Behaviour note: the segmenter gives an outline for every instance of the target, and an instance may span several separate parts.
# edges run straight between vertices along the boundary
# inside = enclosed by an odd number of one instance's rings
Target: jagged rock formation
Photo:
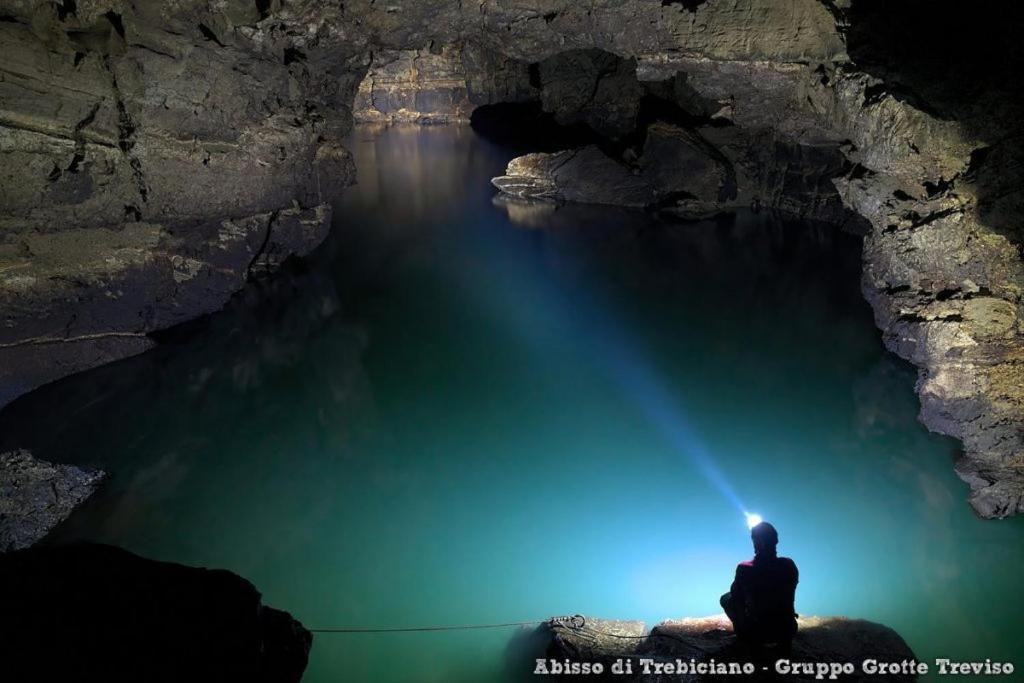
[[[102,471],[83,469],[67,465],[55,465],[35,458],[26,451],[0,453],[0,553],[28,547],[43,537],[95,491],[105,475]]]
[[[112,546],[85,543],[16,551],[0,556],[0,601],[5,605],[0,617],[0,636],[4,645],[4,672],[11,680],[125,682],[162,681],[298,683],[306,666],[313,635],[287,613],[262,605],[260,594],[250,582],[228,571],[197,568],[146,559]]]
[[[688,683],[735,678],[760,680],[815,681],[817,672],[788,673],[783,677],[772,675],[777,655],[770,653],[762,659],[738,646],[730,623],[724,615],[665,621],[648,631],[643,622],[596,619],[579,617],[551,620],[523,639],[529,641],[528,647],[513,647],[519,657],[510,666],[534,672],[539,660],[549,663],[601,663],[603,674],[586,676],[594,680],[659,681],[684,681]],[[861,663],[871,659],[888,663],[913,662],[916,658],[903,639],[892,629],[876,623],[840,617],[801,617],[791,653],[785,657],[794,662],[815,664],[848,663],[854,665],[855,673],[838,676],[846,681],[915,681],[917,676],[910,673],[864,674]],[[757,670],[752,674],[718,675],[686,672],[656,673],[658,665],[677,666],[677,661],[689,666],[715,664],[724,665],[750,663]],[[612,673],[614,663],[629,661],[632,674]]]
[[[260,216],[295,208],[307,222],[323,197],[325,180],[349,182],[353,170],[337,141],[351,124],[356,88],[371,63],[376,71],[359,102],[384,101],[383,119],[403,110],[434,118],[443,106],[461,118],[466,100],[532,96],[559,121],[589,126],[606,140],[599,149],[611,164],[579,149],[565,162],[630,178],[629,200],[686,215],[754,203],[830,220],[849,220],[843,206],[865,219],[864,288],[889,347],[918,366],[924,424],[963,440],[965,453],[956,470],[972,486],[971,504],[983,516],[1006,516],[1024,509],[1024,392],[1022,388],[1020,215],[1022,208],[1019,109],[1006,94],[1020,88],[960,65],[1020,56],[1014,31],[1020,11],[1003,11],[983,29],[997,38],[975,42],[1003,50],[974,61],[957,52],[956,39],[937,42],[934,52],[954,54],[952,75],[919,66],[899,40],[877,38],[918,21],[956,23],[957,14],[912,2],[873,9],[843,0],[657,2],[627,1],[437,2],[182,0],[173,4],[133,5],[114,0],[3,0],[0,42],[7,55],[0,82],[0,153],[4,158],[0,207],[0,286],[6,300],[49,302],[54,279],[32,275],[38,264],[26,235],[109,229],[145,238],[141,253],[194,264],[176,272],[220,277],[204,247],[226,219],[259,232]],[[2,353],[37,337],[77,340],[70,344],[47,344],[61,367],[23,383],[24,387],[146,347],[147,324],[119,326],[95,340],[72,319],[44,324],[5,313]],[[572,167],[533,158],[526,182],[507,183],[525,195],[549,173],[566,175]],[[555,193],[600,194],[609,183],[591,179],[571,190],[554,182]],[[144,298],[151,304],[177,301],[179,289],[152,287]],[[936,82],[955,92],[968,82],[973,92],[950,97]],[[234,245],[249,255],[251,241],[243,236]],[[423,65],[425,81],[405,78]],[[113,259],[115,273],[123,272],[124,256]],[[196,244],[201,255],[181,252]]]

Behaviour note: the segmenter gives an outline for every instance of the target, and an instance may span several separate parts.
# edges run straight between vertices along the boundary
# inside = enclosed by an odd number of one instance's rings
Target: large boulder
[[[262,605],[260,594],[250,582],[228,571],[204,569],[146,559],[115,547],[96,544],[77,544],[15,551],[0,557],[0,641],[5,681],[70,681],[106,683],[256,682],[293,683],[301,680],[313,636],[287,613]]]

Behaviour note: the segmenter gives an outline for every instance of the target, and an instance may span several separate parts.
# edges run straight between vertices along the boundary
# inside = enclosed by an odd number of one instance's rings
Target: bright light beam
[[[748,528],[752,529],[759,524],[763,522],[763,518],[759,515],[755,513],[746,512],[745,514]]]
[[[644,360],[636,344],[629,341],[626,335],[605,319],[605,324],[596,323],[596,343],[593,349],[596,353],[596,361],[608,369],[611,376],[639,407],[642,413],[671,445],[678,452],[686,457],[710,483],[714,485],[740,512],[746,508],[718,465],[712,454],[687,418],[685,410],[666,383]]]

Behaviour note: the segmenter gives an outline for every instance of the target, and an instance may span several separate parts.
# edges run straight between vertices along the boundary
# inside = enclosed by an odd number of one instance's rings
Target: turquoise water
[[[224,312],[171,333],[153,353],[67,379],[23,398],[0,414],[0,446],[26,446],[45,459],[98,466],[114,474],[99,494],[53,536],[108,541],[155,558],[232,569],[256,583],[268,603],[290,611],[308,626],[406,626],[531,620],[570,613],[648,620],[716,613],[736,562],[750,555],[742,507],[761,513],[780,529],[782,552],[795,558],[802,572],[796,606],[801,613],[858,615],[894,626],[921,657],[1017,659],[1024,650],[1019,577],[1024,561],[1024,520],[980,521],[973,516],[952,467],[956,442],[928,433],[917,422],[912,369],[886,353],[858,290],[859,239],[828,227],[751,212],[702,223],[664,224],[640,213],[591,206],[529,211],[495,205],[490,181],[514,153],[480,139],[467,127],[358,129],[352,140],[361,180],[338,204],[333,235],[311,260],[237,298]],[[481,681],[505,679],[510,630],[447,633],[317,636],[305,681]]]

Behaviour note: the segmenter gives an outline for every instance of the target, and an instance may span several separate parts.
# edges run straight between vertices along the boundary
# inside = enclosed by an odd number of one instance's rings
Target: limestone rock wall
[[[5,56],[0,68],[0,315],[0,404],[42,383],[150,348],[148,333],[218,309],[234,291],[290,254],[305,254],[325,237],[330,219],[329,196],[355,178],[350,156],[338,142],[351,123],[350,104],[361,66],[342,53],[318,62],[315,50],[280,33],[280,26],[266,21],[272,3],[175,3],[69,2],[0,2],[0,46]]]
[[[355,120],[361,122],[401,122],[434,123],[469,122],[471,112],[479,106],[501,102],[518,102],[537,98],[536,90],[530,83],[528,64],[506,58],[471,44],[458,46],[450,45],[414,50],[387,50],[375,52],[367,73],[357,91],[354,104]]]

